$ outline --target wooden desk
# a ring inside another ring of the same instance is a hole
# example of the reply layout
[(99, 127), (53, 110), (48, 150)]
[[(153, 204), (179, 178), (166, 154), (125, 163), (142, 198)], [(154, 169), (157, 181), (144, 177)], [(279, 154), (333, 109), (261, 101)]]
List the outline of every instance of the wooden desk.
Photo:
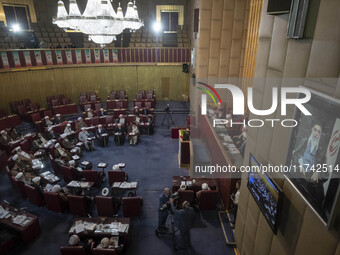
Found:
[(130, 218), (110, 218), (102, 217), (100, 218), (91, 218), (93, 219), (85, 218), (78, 218), (74, 219), (74, 221), (68, 233), (70, 236), (74, 234), (75, 233), (71, 231), (74, 226), (75, 226), (76, 222), (80, 220), (84, 222), (94, 223), (99, 225), (102, 224), (108, 224), (118, 222), (129, 225), (127, 232), (123, 233), (119, 232), (118, 235), (116, 234), (104, 233), (100, 233), (93, 231), (86, 230), (77, 234), (80, 238), (91, 238), (99, 241), (102, 238), (106, 237), (110, 238), (111, 236), (119, 236), (119, 242), (120, 244), (124, 244), (125, 247), (127, 247), (130, 241)]
[(192, 183), (192, 185), (193, 186), (187, 186), (187, 189), (192, 190), (193, 190), (196, 192), (200, 190), (203, 183), (207, 183), (210, 189), (212, 190), (216, 190), (217, 188), (217, 183), (215, 179), (207, 178), (191, 178), (190, 176), (173, 176), (172, 186), (173, 192), (176, 192), (180, 187), (182, 181), (191, 181), (191, 182), (195, 179), (195, 183)]
[(4, 203), (0, 205), (5, 209), (9, 211), (14, 217), (18, 215), (25, 215), (28, 217), (32, 218), (32, 221), (25, 226), (17, 225), (19, 224), (14, 224), (12, 221), (12, 217), (11, 217), (7, 219), (0, 219), (0, 225), (3, 227), (19, 233), (21, 237), (25, 244), (28, 244), (39, 236), (41, 232), (39, 221), (37, 216), (33, 214), (29, 213), (25, 211), (20, 211), (14, 207)]

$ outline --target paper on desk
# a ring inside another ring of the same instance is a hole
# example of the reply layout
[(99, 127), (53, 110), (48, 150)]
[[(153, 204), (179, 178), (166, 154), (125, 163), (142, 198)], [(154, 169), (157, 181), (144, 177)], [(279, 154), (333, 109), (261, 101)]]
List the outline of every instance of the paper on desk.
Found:
[(85, 230), (84, 225), (85, 224), (80, 223), (82, 224), (78, 224), (74, 227), (76, 228), (74, 229), (76, 234), (83, 232)]
[(116, 182), (113, 184), (113, 188), (119, 188), (121, 184), (121, 182)]

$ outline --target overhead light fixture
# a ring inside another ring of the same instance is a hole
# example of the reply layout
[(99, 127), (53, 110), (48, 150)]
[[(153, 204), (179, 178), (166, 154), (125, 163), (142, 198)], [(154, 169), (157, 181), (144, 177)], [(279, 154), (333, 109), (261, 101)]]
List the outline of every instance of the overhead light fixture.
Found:
[(19, 24), (14, 24), (12, 27), (13, 32), (19, 32), (21, 29)]
[(122, 33), (124, 29), (129, 29), (131, 33), (137, 30), (144, 25), (143, 21), (139, 17), (136, 4), (130, 1), (127, 5), (127, 9), (124, 17), (123, 12), (119, 2), (119, 7), (117, 8), (117, 12), (115, 12), (109, 0), (88, 0), (83, 14), (80, 13), (76, 0), (70, 0), (69, 5), (69, 12), (68, 14), (62, 0), (58, 0), (58, 8), (57, 17), (52, 22), (62, 28), (67, 29), (69, 28), (83, 33), (89, 35), (89, 40), (102, 45), (103, 46), (110, 43), (114, 40), (116, 40), (116, 36)]
[(162, 26), (161, 23), (157, 22), (156, 21), (153, 25), (153, 27), (154, 31), (158, 33), (159, 32), (162, 30)]

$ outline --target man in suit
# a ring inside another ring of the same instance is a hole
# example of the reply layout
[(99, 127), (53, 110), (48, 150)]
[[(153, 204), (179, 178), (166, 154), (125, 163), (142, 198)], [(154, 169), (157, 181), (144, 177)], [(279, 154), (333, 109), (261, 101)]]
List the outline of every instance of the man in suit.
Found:
[(133, 108), (133, 112), (132, 113), (137, 116), (139, 115), (139, 111), (138, 106), (136, 106)]
[(103, 146), (105, 147), (107, 146), (108, 138), (107, 131), (103, 128), (101, 124), (100, 125), (99, 123), (98, 128), (96, 132), (96, 138), (97, 138), (99, 143)]
[(148, 109), (144, 106), (142, 109), (142, 115), (148, 115), (149, 113)]
[(195, 216), (194, 211), (189, 202), (185, 200), (182, 204), (182, 209), (177, 209), (174, 205), (173, 201), (175, 200), (171, 198), (170, 198), (171, 206), (173, 211), (175, 215), (175, 225), (179, 228), (180, 232), (180, 245), (176, 248), (181, 249), (186, 249), (191, 246), (191, 239), (190, 230), (192, 227)]

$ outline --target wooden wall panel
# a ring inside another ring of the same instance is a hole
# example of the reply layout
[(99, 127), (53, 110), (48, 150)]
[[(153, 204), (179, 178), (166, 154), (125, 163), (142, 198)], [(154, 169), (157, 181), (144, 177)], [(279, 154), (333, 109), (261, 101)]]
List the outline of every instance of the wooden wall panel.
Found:
[(71, 98), (73, 102), (77, 102), (81, 91), (96, 91), (102, 99), (102, 101), (105, 101), (110, 91), (114, 89), (123, 89), (127, 91), (128, 98), (133, 101), (139, 89), (154, 89), (157, 99), (162, 99), (161, 94), (161, 77), (170, 77), (170, 89), (169, 100), (182, 100), (182, 94), (189, 95), (189, 75), (182, 72), (182, 65), (176, 66), (118, 66), (96, 67), (60, 68), (46, 70), (0, 73), (0, 108), (10, 112), (10, 102), (30, 97), (31, 101), (40, 103), (42, 106), (46, 106), (46, 97), (51, 95), (64, 94)]

